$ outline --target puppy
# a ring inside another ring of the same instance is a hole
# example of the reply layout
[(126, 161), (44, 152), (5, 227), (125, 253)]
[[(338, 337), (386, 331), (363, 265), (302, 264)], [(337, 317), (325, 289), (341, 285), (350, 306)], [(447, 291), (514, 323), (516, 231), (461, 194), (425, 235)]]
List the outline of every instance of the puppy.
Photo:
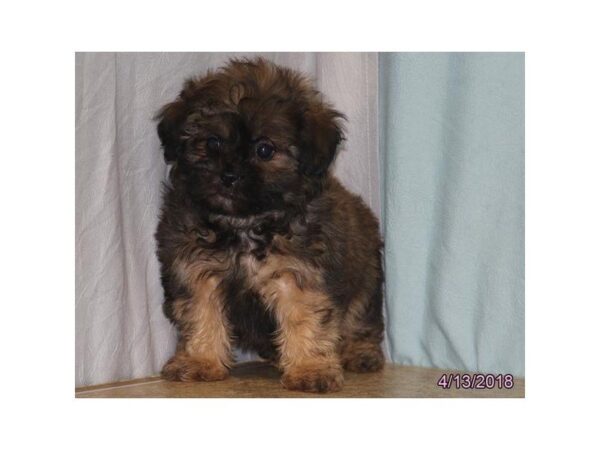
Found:
[(157, 116), (159, 134), (167, 163), (172, 165), (156, 236), (165, 298), (164, 313), (178, 327), (179, 339), (175, 355), (165, 364), (161, 375), (168, 380), (224, 380), (232, 363), (232, 346), (253, 351), (280, 367), (283, 386), (289, 389), (316, 392), (338, 391), (343, 385), (343, 369), (359, 372), (379, 371), (385, 362), (380, 345), (383, 337), (381, 243), (377, 219), (361, 199), (348, 191), (328, 172), (342, 138), (342, 114), (332, 108), (301, 74), (260, 59), (231, 61), (220, 70), (186, 82), (177, 100), (164, 106)]

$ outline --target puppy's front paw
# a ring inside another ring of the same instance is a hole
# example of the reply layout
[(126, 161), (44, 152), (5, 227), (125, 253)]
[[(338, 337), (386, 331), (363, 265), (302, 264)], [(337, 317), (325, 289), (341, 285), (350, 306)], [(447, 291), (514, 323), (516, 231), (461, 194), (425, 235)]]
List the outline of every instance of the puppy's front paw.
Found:
[(332, 392), (340, 390), (343, 384), (343, 371), (338, 367), (333, 367), (327, 366), (325, 367), (300, 367), (288, 369), (283, 375), (281, 380), (284, 387), (291, 390), (296, 390), (321, 393)]
[(228, 377), (229, 373), (228, 369), (220, 363), (215, 361), (201, 360), (196, 360), (187, 356), (175, 355), (165, 364), (160, 375), (165, 379), (171, 381), (215, 381), (222, 380)]

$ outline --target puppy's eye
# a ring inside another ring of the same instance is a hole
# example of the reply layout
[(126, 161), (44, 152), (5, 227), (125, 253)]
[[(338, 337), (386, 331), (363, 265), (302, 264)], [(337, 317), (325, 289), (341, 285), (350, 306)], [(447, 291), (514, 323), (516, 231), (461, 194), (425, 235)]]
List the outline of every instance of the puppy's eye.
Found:
[(259, 158), (266, 161), (266, 160), (270, 160), (272, 158), (275, 151), (275, 147), (270, 143), (266, 141), (261, 141), (257, 144), (256, 149), (256, 153)]
[(222, 143), (219, 137), (215, 136), (209, 136), (206, 140), (206, 147), (210, 150), (215, 151), (219, 150), (222, 144)]

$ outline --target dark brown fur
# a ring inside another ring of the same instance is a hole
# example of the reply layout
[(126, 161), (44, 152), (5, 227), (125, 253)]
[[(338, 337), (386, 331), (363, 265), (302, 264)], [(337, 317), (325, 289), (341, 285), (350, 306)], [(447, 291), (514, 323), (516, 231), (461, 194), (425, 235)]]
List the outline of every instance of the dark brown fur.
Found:
[(225, 378), (232, 361), (231, 346), (257, 351), (259, 355), (277, 364), (283, 372), (282, 383), (289, 389), (323, 392), (340, 389), (343, 382), (343, 368), (355, 371), (374, 371), (383, 367), (383, 355), (380, 346), (383, 332), (381, 247), (377, 219), (359, 197), (348, 192), (328, 171), (342, 138), (341, 115), (326, 104), (305, 78), (293, 71), (258, 59), (232, 61), (223, 69), (186, 82), (179, 97), (160, 111), (158, 129), (167, 162), (171, 164), (170, 183), (165, 189), (163, 209), (156, 235), (165, 296), (164, 312), (179, 329), (179, 344), (176, 352), (163, 369), (163, 377), (173, 380), (215, 380)]

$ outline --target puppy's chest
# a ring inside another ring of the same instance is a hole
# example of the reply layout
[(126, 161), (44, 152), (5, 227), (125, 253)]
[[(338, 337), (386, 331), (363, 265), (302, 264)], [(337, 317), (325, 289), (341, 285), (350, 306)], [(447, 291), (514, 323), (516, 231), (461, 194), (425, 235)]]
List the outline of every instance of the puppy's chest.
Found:
[(281, 251), (279, 236), (270, 236), (258, 235), (253, 231), (242, 231), (238, 233), (238, 248), (234, 256), (234, 262), (237, 274), (243, 278), (246, 286), (257, 289), (262, 281), (270, 276), (272, 271), (277, 264), (277, 260)]
[(292, 233), (289, 229), (282, 232), (263, 232), (255, 227), (250, 229), (228, 230), (222, 234), (212, 236), (212, 247), (203, 248), (199, 253), (199, 265), (203, 267), (203, 271), (213, 272), (223, 277), (225, 283), (230, 291), (244, 291), (248, 290), (259, 292), (263, 286), (282, 272), (292, 272), (298, 274), (308, 274), (311, 279), (315, 266), (313, 259), (323, 252), (322, 244), (316, 245), (310, 240), (302, 236)]
[(260, 296), (269, 290), (269, 286), (284, 273), (291, 273), (296, 278), (312, 285), (319, 283), (321, 279), (318, 267), (313, 258), (310, 242), (297, 235), (289, 232), (268, 234), (258, 236), (253, 232), (247, 233), (239, 233), (237, 250), (231, 259), (233, 271), (231, 281), (230, 286), (239, 292), (251, 292)]
[(257, 260), (261, 260), (267, 257), (271, 250), (273, 240), (273, 236), (260, 234), (254, 230), (239, 230), (235, 232), (237, 244), (234, 252), (241, 257), (251, 257)]

